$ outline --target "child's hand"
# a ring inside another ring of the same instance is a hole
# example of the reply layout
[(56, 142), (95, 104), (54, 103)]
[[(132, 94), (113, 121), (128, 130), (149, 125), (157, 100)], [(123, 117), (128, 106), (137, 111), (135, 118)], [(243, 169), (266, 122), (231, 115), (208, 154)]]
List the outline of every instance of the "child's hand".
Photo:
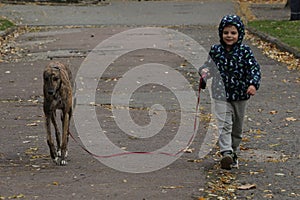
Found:
[(208, 74), (209, 70), (206, 68), (205, 68), (201, 70), (201, 74)]
[(255, 86), (251, 85), (250, 85), (247, 90), (247, 94), (254, 96), (256, 94), (256, 90)]
[(199, 75), (201, 76), (205, 76), (205, 77), (210, 75), (209, 72), (208, 68), (204, 68), (204, 69), (198, 71)]

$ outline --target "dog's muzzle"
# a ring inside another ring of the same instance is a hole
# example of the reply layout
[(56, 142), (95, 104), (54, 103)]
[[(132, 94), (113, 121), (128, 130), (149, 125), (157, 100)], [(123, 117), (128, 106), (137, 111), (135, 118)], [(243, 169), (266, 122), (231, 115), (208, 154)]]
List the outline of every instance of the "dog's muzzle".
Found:
[(51, 96), (55, 94), (55, 90), (54, 89), (50, 89), (47, 91), (48, 95), (52, 95)]

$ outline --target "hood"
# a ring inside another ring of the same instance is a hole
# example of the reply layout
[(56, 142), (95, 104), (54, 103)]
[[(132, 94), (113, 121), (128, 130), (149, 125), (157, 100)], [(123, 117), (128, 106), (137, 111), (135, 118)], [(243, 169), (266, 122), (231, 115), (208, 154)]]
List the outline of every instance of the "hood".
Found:
[(222, 35), (224, 27), (228, 25), (233, 25), (237, 28), (239, 36), (238, 37), (237, 45), (240, 45), (242, 42), (245, 34), (244, 25), (242, 21), (239, 16), (235, 15), (227, 15), (223, 17), (219, 25), (219, 29), (218, 27), (219, 33), (220, 41), (223, 46), (225, 45), (222, 38)]

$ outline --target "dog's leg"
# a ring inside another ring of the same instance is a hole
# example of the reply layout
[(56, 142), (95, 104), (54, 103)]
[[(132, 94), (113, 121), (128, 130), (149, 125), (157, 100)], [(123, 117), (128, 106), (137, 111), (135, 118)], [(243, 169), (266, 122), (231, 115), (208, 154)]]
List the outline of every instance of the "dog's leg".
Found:
[(57, 156), (54, 143), (53, 142), (51, 134), (51, 117), (52, 116), (48, 115), (46, 117), (46, 122), (47, 138), (47, 143), (49, 147), (50, 151), (50, 155), (53, 160), (56, 161)]
[(61, 160), (60, 164), (62, 165), (66, 165), (67, 163), (66, 158), (67, 152), (68, 136), (69, 132), (68, 134), (69, 128), (69, 114), (68, 112), (64, 112), (63, 117), (63, 131), (62, 138), (61, 151), (62, 155), (61, 156)]
[(56, 140), (57, 144), (57, 156), (60, 157), (61, 157), (61, 148), (60, 150), (61, 141), (60, 136), (61, 138), (60, 133), (60, 131), (59, 130), (56, 122), (56, 118), (54, 114), (51, 116), (51, 119), (55, 129)]

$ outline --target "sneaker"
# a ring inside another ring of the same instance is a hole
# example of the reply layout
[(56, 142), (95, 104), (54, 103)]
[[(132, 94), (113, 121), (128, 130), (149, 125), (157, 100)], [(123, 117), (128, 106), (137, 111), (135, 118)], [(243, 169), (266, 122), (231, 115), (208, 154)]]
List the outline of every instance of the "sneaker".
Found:
[(233, 158), (232, 154), (226, 153), (228, 154), (224, 154), (223, 157), (220, 162), (221, 166), (222, 169), (231, 170), (233, 162)]
[(239, 164), (237, 154), (235, 153), (233, 153), (233, 159), (232, 168), (237, 168), (238, 169), (239, 168)]

